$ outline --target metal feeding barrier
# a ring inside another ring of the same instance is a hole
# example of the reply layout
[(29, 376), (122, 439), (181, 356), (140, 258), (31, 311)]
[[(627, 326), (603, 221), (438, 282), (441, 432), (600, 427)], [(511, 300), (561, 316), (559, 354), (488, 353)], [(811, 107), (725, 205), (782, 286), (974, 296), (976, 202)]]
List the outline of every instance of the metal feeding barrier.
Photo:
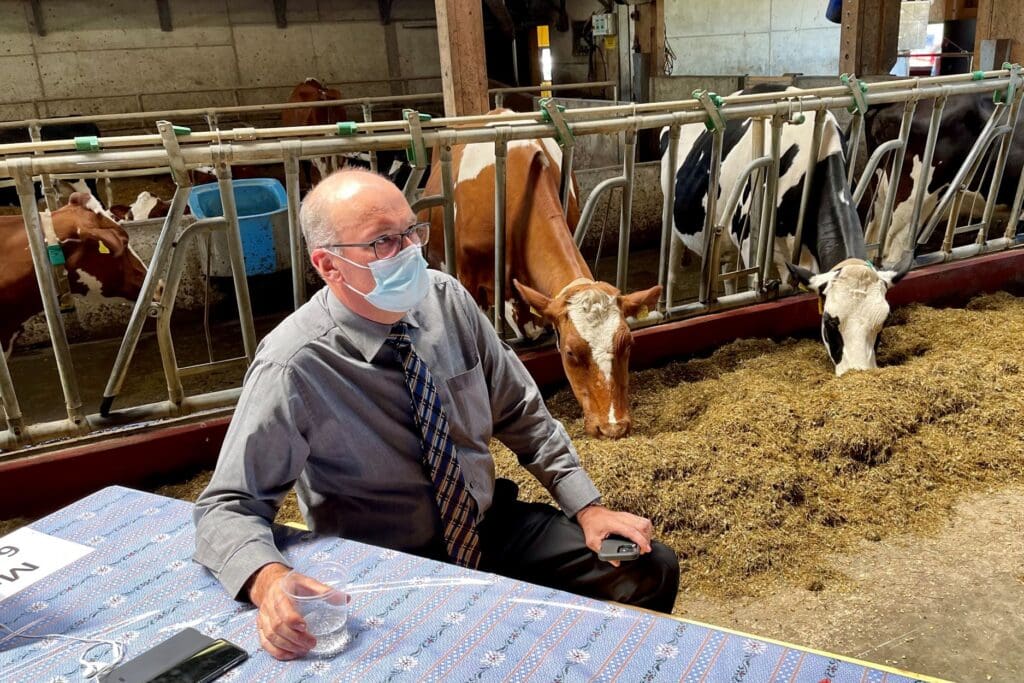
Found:
[[(865, 197), (868, 180), (889, 152), (893, 156), (881, 222), (882, 250), (915, 105), (923, 99), (935, 100), (925, 155), (925, 179), (914, 202), (907, 248), (926, 239), (969, 186), (987, 149), (999, 142), (988, 198), (974, 245), (963, 247), (946, 246), (921, 261), (951, 260), (1016, 246), (1017, 218), (1024, 194), (1024, 178), (1018, 183), (1010, 222), (1002, 238), (986, 239), (997, 187), (1005, 167), (1023, 94), (1019, 66), (989, 72), (875, 83), (867, 87), (850, 78), (835, 86), (795, 92), (773, 92), (721, 97), (700, 91), (690, 100), (563, 110), (547, 100), (537, 112), (435, 119), (408, 109), (401, 120), (352, 122), (315, 126), (192, 131), (161, 120), (157, 134), (103, 137), (84, 152), (74, 139), (0, 145), (0, 177), (15, 180), (66, 408), (65, 419), (26, 425), (6, 362), (0, 358), (0, 394), (8, 426), (0, 435), (3, 458), (42, 441), (83, 435), (116, 426), (230, 408), (237, 400), (239, 388), (186, 396), (180, 379), (228, 364), (249, 364), (257, 344), (230, 168), (237, 164), (281, 163), (285, 166), (294, 306), (305, 302), (302, 241), (298, 220), (299, 197), (298, 160), (365, 151), (408, 150), (414, 171), (404, 191), (415, 209), (443, 206), (445, 268), (455, 273), (452, 145), (484, 142), (495, 146), (495, 326), (503, 335), (506, 151), (512, 141), (552, 137), (563, 149), (561, 198), (565, 207), (573, 163), (573, 143), (581, 136), (618, 133), (623, 150), (622, 174), (599, 184), (585, 202), (574, 238), (581, 244), (601, 196), (615, 188), (622, 189), (616, 286), (624, 288), (629, 270), (629, 244), (637, 135), (641, 131), (666, 129), (670, 140), (678, 140), (683, 126), (706, 126), (713, 138), (708, 170), (714, 188), (721, 172), (726, 121), (753, 119), (753, 152), (730, 196), (708, 195), (699, 293), (695, 300), (677, 305), (672, 296), (681, 240), (673, 230), (674, 182), (669, 182), (663, 199), (658, 278), (666, 293), (659, 305), (659, 319), (688, 316), (770, 299), (791, 291), (772, 277), (782, 132), (785, 126), (801, 124), (805, 113), (849, 108), (854, 114), (848, 150), (850, 179), (857, 175), (853, 164), (867, 106), (906, 102), (900, 136), (871, 157), (856, 186), (857, 198)], [(149, 269), (106, 384), (100, 412), (85, 416), (32, 185), (35, 178), (65, 174), (132, 172), (151, 168), (169, 168), (176, 189), (149, 263)], [(169, 321), (184, 268), (184, 250), (196, 237), (217, 232), (225, 234), (245, 354), (237, 359), (178, 368)], [(944, 103), (952, 95), (1001, 92), (991, 120), (930, 217), (922, 216), (922, 201)], [(156, 317), (158, 340), (168, 392), (167, 400), (111, 412), (129, 369), (146, 317)], [(199, 221), (179, 234), (179, 225), (192, 188), (188, 169), (213, 165), (223, 200), (223, 217)], [(747, 185), (751, 188), (751, 240), (744, 267), (721, 271), (721, 244)], [(443, 184), (439, 196), (417, 197), (417, 187), (431, 148), (438, 148)], [(793, 258), (797, 257), (814, 166), (812, 153), (802, 197)], [(824, 116), (817, 116), (812, 138), (815, 150), (821, 145)], [(678, 160), (675, 145), (669, 145), (664, 161), (674, 170)], [(162, 296), (154, 300), (160, 279), (166, 282)], [(729, 293), (747, 281), (749, 290)], [(630, 321), (644, 326), (652, 320)]]

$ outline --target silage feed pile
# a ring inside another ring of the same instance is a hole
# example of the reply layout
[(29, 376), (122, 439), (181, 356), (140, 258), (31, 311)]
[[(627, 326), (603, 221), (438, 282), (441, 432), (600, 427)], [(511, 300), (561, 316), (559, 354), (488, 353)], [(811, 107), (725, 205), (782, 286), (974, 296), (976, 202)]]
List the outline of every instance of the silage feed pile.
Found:
[[(585, 437), (579, 406), (567, 389), (548, 401), (551, 411), (566, 424), (583, 462), (609, 506), (652, 518), (658, 537), (677, 551), (682, 567), (681, 589), (725, 597), (761, 594), (780, 581), (814, 590), (842, 584), (843, 577), (830, 568), (830, 556), (866, 539), (873, 542), (896, 533), (932, 531), (945, 521), (953, 503), (966, 493), (991, 490), (1024, 478), (1024, 299), (1001, 293), (973, 299), (964, 309), (936, 309), (914, 304), (894, 311), (881, 339), (878, 370), (836, 377), (823, 345), (818, 340), (743, 340), (724, 346), (709, 356), (632, 374), (633, 434), (616, 442)], [(517, 464), (513, 455), (495, 442), (499, 473), (520, 483), (522, 499), (549, 500), (547, 493)]]

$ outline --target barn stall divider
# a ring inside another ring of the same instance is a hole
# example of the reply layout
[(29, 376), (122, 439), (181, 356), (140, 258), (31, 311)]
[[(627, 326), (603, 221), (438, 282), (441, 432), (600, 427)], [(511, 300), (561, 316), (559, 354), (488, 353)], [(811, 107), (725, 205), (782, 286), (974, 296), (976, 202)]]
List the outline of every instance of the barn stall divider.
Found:
[[(33, 446), (53, 439), (99, 437), (114, 427), (153, 427), (154, 421), (224, 417), (237, 400), (239, 388), (187, 396), (181, 388), (181, 376), (206, 371), (210, 367), (177, 368), (169, 322), (180, 277), (183, 247), (202, 233), (223, 232), (226, 236), (245, 352), (243, 358), (220, 362), (251, 362), (256, 343), (231, 173), (234, 164), (284, 163), (287, 181), (290, 254), (293, 264), (303, 261), (298, 215), (298, 160), (365, 151), (410, 150), (414, 166), (424, 166), (429, 148), (439, 146), (443, 180), (441, 196), (415, 198), (415, 182), (410, 180), (405, 192), (416, 208), (443, 206), (446, 267), (455, 272), (451, 145), (487, 142), (496, 146), (496, 264), (504, 263), (505, 150), (511, 141), (553, 137), (563, 148), (563, 206), (574, 137), (618, 133), (624, 150), (622, 175), (599, 185), (586, 201), (575, 237), (581, 242), (600, 196), (618, 186), (623, 192), (616, 285), (623, 289), (629, 270), (629, 238), (636, 135), (640, 130), (668, 128), (669, 137), (677, 139), (683, 126), (706, 126), (714, 140), (708, 171), (715, 177), (720, 173), (724, 123), (734, 119), (753, 118), (756, 136), (753, 155), (743, 172), (752, 189), (758, 238), (752, 250), (757, 259), (749, 268), (723, 272), (718, 261), (722, 237), (739, 200), (738, 190), (724, 200), (724, 212), (716, 214), (714, 192), (705, 218), (700, 290), (696, 301), (676, 304), (669, 286), (653, 317), (629, 322), (640, 331), (637, 343), (653, 350), (659, 337), (677, 339), (683, 330), (694, 330), (694, 315), (760, 303), (763, 309), (749, 309), (750, 316), (794, 310), (800, 320), (814, 314), (804, 297), (779, 298), (794, 291), (770, 277), (779, 176), (779, 141), (784, 125), (800, 125), (804, 112), (850, 108), (854, 114), (849, 150), (855, 150), (867, 105), (904, 102), (909, 113), (923, 98), (937, 101), (927, 140), (932, 152), (945, 98), (959, 94), (1001, 93), (990, 121), (924, 227), (917, 196), (906, 248), (922, 240), (941, 219), (940, 210), (950, 212), (950, 230), (979, 230), (976, 243), (919, 255), (918, 264), (936, 264), (938, 276), (961, 283), (964, 272), (951, 262), (1022, 246), (1015, 230), (1024, 192), (1024, 176), (1017, 185), (1012, 216), (1002, 238), (986, 239), (995, 189), (1000, 183), (1024, 91), (1020, 66), (1008, 65), (1004, 70), (876, 83), (867, 88), (851, 77), (836, 86), (803, 91), (760, 93), (721, 98), (701, 91), (692, 100), (563, 110), (548, 100), (538, 112), (432, 119), (408, 109), (403, 120), (350, 122), (334, 125), (194, 131), (161, 120), (157, 134), (103, 137), (89, 143), (96, 151), (81, 152), (75, 139), (0, 145), (0, 178), (12, 178), (16, 183), (66, 408), (66, 419), (25, 425), (7, 364), (0, 357), (0, 393), (8, 427), (0, 433), (0, 466), (38, 451)], [(33, 179), (57, 175), (135, 173), (154, 168), (169, 168), (177, 188), (105, 389), (99, 414), (84, 415), (34, 194)], [(110, 412), (129, 369), (146, 317), (155, 317), (168, 394), (168, 400)], [(224, 218), (200, 221), (179, 235), (178, 226), (192, 188), (188, 169), (213, 165), (223, 198)], [(953, 212), (982, 158), (998, 141), (998, 153), (982, 222), (958, 229)], [(679, 261), (679, 236), (672, 233), (673, 183), (664, 196), (658, 283), (671, 286)], [(1006, 259), (978, 264), (1006, 282), (1021, 270), (1023, 249)], [(561, 375), (556, 353), (540, 350), (523, 354), (532, 371)], [(906, 125), (885, 152), (893, 154), (892, 175), (897, 179), (907, 141)], [(861, 197), (872, 172), (882, 163), (882, 154), (874, 155), (856, 185)], [(296, 307), (306, 300), (299, 268), (293, 268), (293, 297)], [(719, 295), (719, 283), (728, 280), (737, 286), (749, 281), (749, 291)], [(740, 334), (744, 312), (734, 310), (728, 319), (730, 334)], [(881, 223), (892, 219), (890, 182)], [(930, 274), (924, 272), (909, 277), (920, 290)], [(504, 335), (500, 304), (495, 307), (494, 323)], [(813, 147), (822, 144), (820, 123), (813, 133)], [(163, 296), (154, 301), (160, 279), (167, 281)], [(499, 277), (494, 288), (502, 301), (504, 281)], [(801, 227), (808, 199), (806, 190), (801, 199)], [(687, 352), (687, 344), (676, 344), (674, 353)], [(673, 351), (662, 347), (661, 358)]]

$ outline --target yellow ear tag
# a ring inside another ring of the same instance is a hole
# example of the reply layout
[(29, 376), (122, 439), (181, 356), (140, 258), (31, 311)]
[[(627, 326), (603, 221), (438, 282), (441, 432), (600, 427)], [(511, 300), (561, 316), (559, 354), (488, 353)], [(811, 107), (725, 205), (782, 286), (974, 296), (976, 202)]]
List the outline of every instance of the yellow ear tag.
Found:
[(820, 296), (818, 296), (818, 307), (819, 315), (823, 315), (823, 298)]
[(105, 243), (101, 241), (98, 248), (99, 253), (104, 254), (110, 254), (111, 252)]
[(649, 315), (650, 311), (648, 306), (644, 305), (639, 310), (636, 316), (636, 320), (642, 320), (646, 319)]
[(543, 317), (532, 305), (529, 309), (529, 312), (534, 316), (539, 319)]

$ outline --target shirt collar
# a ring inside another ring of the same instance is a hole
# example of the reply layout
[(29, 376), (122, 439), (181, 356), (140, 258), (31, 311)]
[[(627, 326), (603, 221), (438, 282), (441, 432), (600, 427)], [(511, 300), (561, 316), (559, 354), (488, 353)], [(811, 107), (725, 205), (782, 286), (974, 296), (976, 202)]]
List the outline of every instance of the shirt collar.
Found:
[[(351, 310), (343, 303), (326, 286), (322, 289), (326, 298), (326, 308), (333, 321), (345, 337), (352, 342), (362, 355), (366, 362), (371, 362), (380, 350), (391, 331), (392, 325), (380, 323), (365, 318)], [(420, 327), (414, 311), (409, 311), (400, 319), (413, 328)]]

